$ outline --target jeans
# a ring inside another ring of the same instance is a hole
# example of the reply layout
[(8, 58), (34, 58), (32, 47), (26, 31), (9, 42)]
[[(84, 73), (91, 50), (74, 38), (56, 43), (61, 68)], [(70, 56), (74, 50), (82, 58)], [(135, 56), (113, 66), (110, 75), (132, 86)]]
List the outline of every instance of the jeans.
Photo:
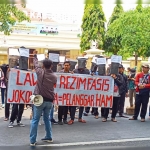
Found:
[(40, 118), (43, 112), (43, 117), (44, 121), (46, 134), (45, 138), (50, 139), (52, 139), (52, 134), (51, 123), (49, 119), (49, 117), (50, 111), (53, 105), (53, 103), (52, 102), (48, 102), (44, 101), (42, 105), (37, 107), (38, 106), (33, 106), (33, 118), (31, 123), (30, 134), (30, 141), (31, 143), (35, 143), (36, 141), (38, 126)]
[(2, 104), (4, 104), (4, 102), (5, 90), (7, 88), (1, 88), (1, 96)]
[(52, 119), (53, 120), (54, 109), (54, 105), (52, 103), (52, 108), (51, 108), (49, 116), (51, 122)]

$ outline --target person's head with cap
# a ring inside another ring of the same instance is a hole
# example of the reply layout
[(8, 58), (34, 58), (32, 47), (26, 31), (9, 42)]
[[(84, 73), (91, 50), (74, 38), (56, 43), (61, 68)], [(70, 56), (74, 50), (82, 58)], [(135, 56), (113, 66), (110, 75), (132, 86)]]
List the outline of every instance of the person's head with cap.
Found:
[(123, 73), (124, 72), (124, 68), (122, 64), (120, 64), (119, 67), (119, 73)]
[(136, 71), (136, 69), (135, 68), (131, 68), (130, 71), (131, 73), (135, 73)]
[(143, 64), (142, 66), (142, 70), (144, 74), (147, 74), (149, 71), (149, 65), (147, 64)]

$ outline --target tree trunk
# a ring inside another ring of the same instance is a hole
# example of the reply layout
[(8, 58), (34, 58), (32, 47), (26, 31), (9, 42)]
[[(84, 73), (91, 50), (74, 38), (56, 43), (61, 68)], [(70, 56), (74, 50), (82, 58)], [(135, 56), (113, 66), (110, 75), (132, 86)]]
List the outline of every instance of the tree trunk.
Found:
[(136, 52), (135, 54), (135, 67), (137, 67), (138, 61), (138, 56)]

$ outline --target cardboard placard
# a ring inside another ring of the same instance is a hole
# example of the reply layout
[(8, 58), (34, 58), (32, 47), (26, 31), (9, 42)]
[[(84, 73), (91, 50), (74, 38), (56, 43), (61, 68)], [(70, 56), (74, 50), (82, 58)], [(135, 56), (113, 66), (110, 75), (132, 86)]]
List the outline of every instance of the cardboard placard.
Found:
[(51, 53), (49, 53), (49, 59), (53, 61), (54, 62), (59, 62), (59, 54)]
[(19, 48), (19, 50), (20, 56), (29, 57), (29, 49), (23, 48)]
[(18, 50), (19, 49), (13, 48), (9, 48), (9, 55), (12, 56), (20, 56), (20, 54)]

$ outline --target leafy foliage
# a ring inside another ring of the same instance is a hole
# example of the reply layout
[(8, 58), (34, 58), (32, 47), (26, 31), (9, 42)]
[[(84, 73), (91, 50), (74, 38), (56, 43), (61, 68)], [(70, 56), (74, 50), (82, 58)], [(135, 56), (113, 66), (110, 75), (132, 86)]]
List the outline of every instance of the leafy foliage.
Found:
[(145, 56), (147, 55), (150, 48), (150, 41), (149, 43), (150, 35), (150, 27), (149, 29), (150, 23), (150, 7), (146, 7), (146, 8), (141, 7), (139, 12), (139, 9), (131, 10), (122, 14), (118, 19), (111, 24), (110, 23), (109, 29), (107, 33), (109, 37), (116, 39), (116, 37), (121, 37), (120, 41), (121, 49), (122, 53), (128, 53), (131, 55), (133, 55), (134, 51), (138, 56)]
[(25, 15), (25, 13), (18, 9), (15, 5), (11, 4), (0, 4), (0, 21), (1, 23), (0, 28), (0, 32), (4, 32), (5, 35), (9, 35), (11, 33), (11, 29), (10, 27), (14, 25), (16, 25), (14, 24), (18, 21), (19, 22), (26, 21), (24, 20), (29, 21), (30, 21), (30, 18)]
[(118, 54), (116, 53), (120, 50), (121, 46), (121, 42), (120, 44), (121, 38), (121, 36), (115, 36), (115, 38), (110, 37), (108, 33), (109, 33), (108, 30), (109, 32), (109, 27), (113, 22), (119, 18), (124, 11), (123, 12), (123, 8), (121, 4), (123, 2), (120, 0), (116, 0), (116, 5), (113, 11), (112, 16), (111, 16), (109, 21), (108, 23), (108, 27), (105, 37), (105, 41), (104, 48), (106, 52), (110, 52), (114, 54)]
[(105, 23), (106, 21), (104, 13), (101, 5), (99, 4), (86, 4), (85, 6), (84, 13), (82, 21), (82, 32), (80, 45), (81, 49), (81, 53), (82, 52), (86, 50), (90, 49), (90, 45), (92, 40), (96, 40), (98, 43), (98, 48), (103, 48), (104, 39), (105, 29)]

